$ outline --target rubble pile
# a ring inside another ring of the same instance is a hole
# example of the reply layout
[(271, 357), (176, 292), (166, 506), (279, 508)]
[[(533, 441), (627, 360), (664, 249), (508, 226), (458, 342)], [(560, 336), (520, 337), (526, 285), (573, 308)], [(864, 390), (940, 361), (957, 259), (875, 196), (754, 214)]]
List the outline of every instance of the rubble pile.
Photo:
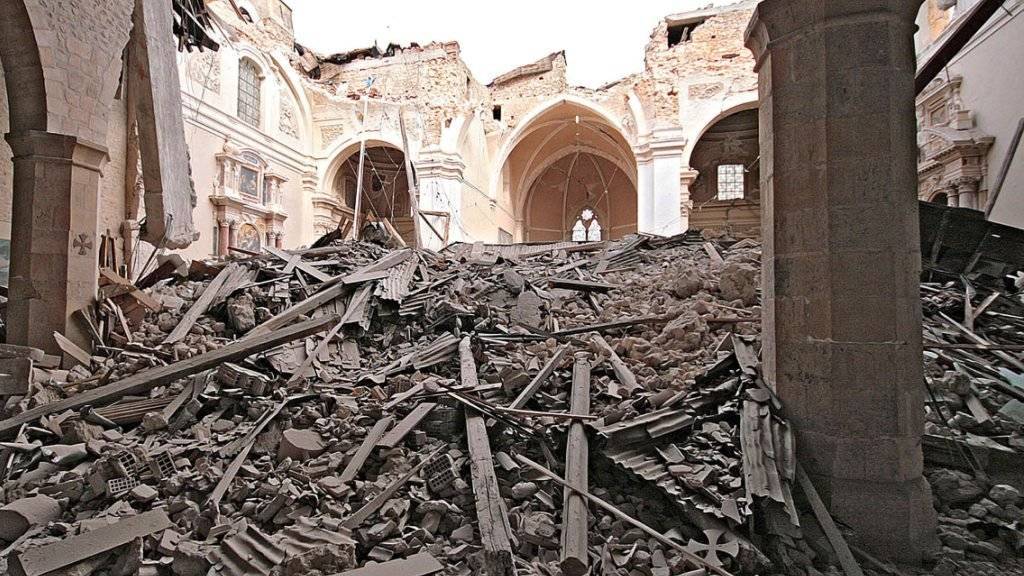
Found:
[[(760, 377), (759, 354), (759, 244), (752, 240), (706, 242), (690, 233), (673, 238), (631, 237), (620, 241), (503, 246), (458, 244), (439, 253), (350, 242), (182, 266), (170, 260), (134, 283), (104, 268), (99, 306), (82, 318), (91, 328), (95, 346), (89, 352), (57, 334), (58, 344), (77, 364), (68, 370), (38, 350), (3, 346), (0, 435), (13, 441), (0, 443), (0, 560), (12, 574), (339, 574), (360, 575), (493, 574), (672, 576), (837, 573), (851, 551), (827, 514), (803, 505), (819, 498), (796, 461), (794, 442), (781, 403)], [(938, 444), (991, 442), (1014, 452), (1019, 425), (1001, 413), (1014, 380), (982, 350), (948, 346), (926, 357), (935, 396), (927, 419)], [(1006, 482), (991, 481), (974, 457), (966, 474), (956, 452), (943, 467), (929, 472), (943, 516), (943, 544), (964, 559), (1015, 554), (1021, 496)], [(957, 303), (950, 286), (924, 286), (931, 338), (953, 346), (968, 332), (933, 322)], [(1000, 332), (1019, 302), (974, 307), (973, 325), (1002, 345), (1014, 337)], [(855, 549), (862, 561), (885, 573), (888, 568)], [(991, 418), (978, 421), (978, 402)]]

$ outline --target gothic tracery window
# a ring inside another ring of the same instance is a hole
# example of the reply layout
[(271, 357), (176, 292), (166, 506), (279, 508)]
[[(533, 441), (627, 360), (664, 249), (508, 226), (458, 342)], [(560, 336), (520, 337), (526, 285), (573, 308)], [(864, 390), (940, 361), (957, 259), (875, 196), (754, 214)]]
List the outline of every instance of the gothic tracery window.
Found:
[(577, 242), (588, 241), (597, 241), (601, 240), (602, 228), (593, 210), (589, 208), (584, 208), (580, 213), (572, 229), (572, 240)]
[(239, 64), (238, 89), (238, 118), (254, 127), (260, 127), (260, 82), (259, 71), (255, 63), (248, 59), (242, 59)]

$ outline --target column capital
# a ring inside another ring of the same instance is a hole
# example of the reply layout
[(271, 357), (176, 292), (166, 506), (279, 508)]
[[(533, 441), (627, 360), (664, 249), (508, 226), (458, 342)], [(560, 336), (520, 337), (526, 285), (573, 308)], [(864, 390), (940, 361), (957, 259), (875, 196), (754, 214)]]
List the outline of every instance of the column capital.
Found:
[(691, 186), (701, 173), (697, 170), (696, 170), (691, 167), (683, 167), (681, 170), (681, 183), (685, 186)]
[(415, 163), (416, 170), (420, 178), (434, 178), (458, 180), (462, 179), (466, 165), (460, 154), (444, 152), (440, 148), (430, 147), (422, 151), (419, 158)]
[(755, 70), (759, 69), (770, 45), (780, 43), (797, 36), (799, 32), (811, 27), (820, 29), (840, 25), (852, 25), (881, 20), (885, 20), (913, 27), (922, 0), (832, 0), (825, 2), (818, 0), (763, 0), (755, 9), (744, 36), (746, 46), (753, 53), (756, 63)]
[(39, 160), (60, 161), (66, 161), (80, 167), (99, 172), (109, 159), (108, 150), (105, 146), (72, 136), (62, 134), (40, 131), (30, 130), (16, 133), (8, 133), (5, 137), (12, 150), (14, 161), (31, 158)]

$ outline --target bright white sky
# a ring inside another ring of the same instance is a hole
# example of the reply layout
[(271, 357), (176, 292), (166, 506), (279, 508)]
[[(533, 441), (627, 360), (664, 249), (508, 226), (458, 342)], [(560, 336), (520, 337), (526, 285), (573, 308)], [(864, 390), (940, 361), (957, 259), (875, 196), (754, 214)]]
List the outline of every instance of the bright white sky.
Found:
[(566, 51), (570, 84), (594, 87), (642, 70), (645, 46), (654, 27), (665, 16), (715, 5), (731, 4), (734, 0), (635, 0), (613, 4), (605, 0), (407, 0), (287, 0), (292, 9), (296, 40), (318, 52), (329, 54), (369, 46), (376, 40), (382, 48), (391, 41), (404, 46), (413, 41), (424, 45), (432, 41), (458, 41), (462, 49), (462, 56), (478, 81), (486, 84), (502, 73), (560, 50)]

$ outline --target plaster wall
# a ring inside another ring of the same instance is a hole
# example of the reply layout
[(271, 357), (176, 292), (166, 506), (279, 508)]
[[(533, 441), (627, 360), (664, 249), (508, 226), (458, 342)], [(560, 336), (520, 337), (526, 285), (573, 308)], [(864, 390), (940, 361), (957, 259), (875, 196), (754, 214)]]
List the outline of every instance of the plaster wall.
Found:
[[(988, 152), (987, 176), (981, 187), (990, 190), (1005, 158), (1016, 127), (1024, 116), (1024, 107), (1019, 96), (1024, 93), (1024, 75), (1007, 72), (1007, 58), (1018, 58), (1024, 54), (1024, 1), (1012, 0), (1005, 3), (1011, 14), (1001, 10), (983, 30), (949, 65), (949, 75), (963, 77), (961, 96), (965, 108), (973, 112), (977, 130), (996, 138)], [(1024, 227), (1024, 144), (1018, 148), (1010, 171), (991, 214), (991, 220), (1018, 227)]]

